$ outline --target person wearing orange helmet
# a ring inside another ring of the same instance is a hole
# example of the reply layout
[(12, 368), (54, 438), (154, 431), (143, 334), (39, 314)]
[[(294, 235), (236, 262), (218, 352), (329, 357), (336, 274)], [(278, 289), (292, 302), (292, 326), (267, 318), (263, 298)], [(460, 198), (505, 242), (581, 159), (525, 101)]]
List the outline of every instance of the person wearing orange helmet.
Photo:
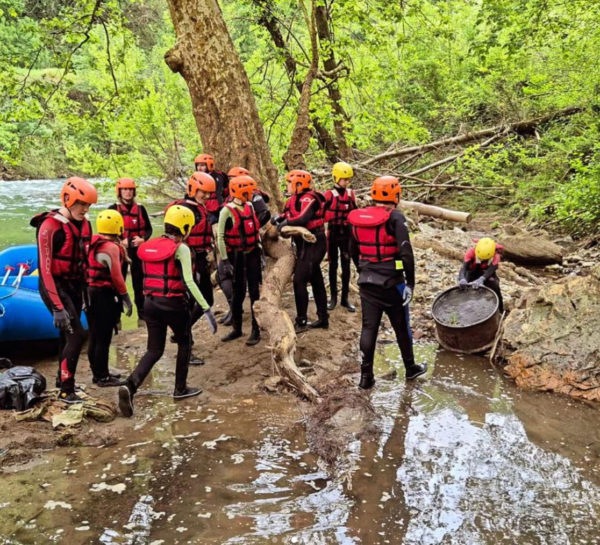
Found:
[(209, 154), (204, 153), (197, 156), (194, 161), (196, 171), (206, 173), (212, 176), (216, 183), (216, 187), (207, 200), (205, 204), (208, 211), (211, 224), (217, 223), (219, 218), (219, 213), (225, 202), (229, 194), (228, 185), (229, 181), (227, 175), (221, 171), (215, 169), (215, 160), (213, 156)]
[(60, 330), (59, 339), (59, 366), (56, 386), (60, 388), (59, 398), (66, 403), (77, 403), (83, 400), (75, 393), (75, 374), (85, 335), (80, 318), (84, 296), (86, 263), (92, 230), (86, 215), (91, 205), (97, 203), (97, 191), (93, 184), (81, 177), (71, 177), (64, 182), (60, 195), (61, 207), (35, 216), (30, 223), (37, 231), (37, 237), (39, 268), (39, 289), (42, 300), (53, 316), (55, 326)]
[(134, 300), (138, 316), (138, 325), (143, 319), (144, 296), (142, 283), (143, 277), (141, 261), (137, 255), (140, 244), (152, 236), (152, 226), (146, 208), (136, 201), (137, 186), (135, 181), (130, 178), (118, 178), (116, 185), (116, 194), (118, 202), (108, 207), (119, 212), (123, 218), (124, 226), (123, 241), (127, 249), (128, 259), (123, 261), (122, 273), (125, 279), (130, 266), (131, 272), (132, 285), (134, 293)]
[(254, 314), (253, 304), (259, 299), (262, 270), (261, 258), (262, 254), (259, 231), (260, 225), (251, 202), (257, 184), (249, 175), (233, 177), (229, 185), (230, 193), (233, 199), (222, 208), (219, 219), (217, 236), (219, 257), (218, 274), (222, 280), (232, 279), (232, 297), (231, 304), (233, 330), (221, 339), (224, 343), (242, 337), (242, 320), (243, 304), (247, 290), (250, 297), (252, 331), (246, 342), (249, 347), (260, 342), (260, 330)]
[[(191, 248), (194, 267), (194, 277), (204, 298), (211, 307), (214, 303), (214, 297), (210, 273), (210, 265), (207, 254), (213, 252), (214, 246), (213, 232), (209, 213), (206, 207), (207, 202), (215, 191), (216, 183), (213, 177), (205, 172), (197, 171), (189, 178), (186, 187), (186, 193), (184, 199), (179, 199), (167, 205), (166, 210), (175, 205), (180, 205), (192, 211), (195, 222), (187, 239), (186, 244)], [(192, 311), (192, 325), (198, 321), (203, 314), (201, 306), (194, 303)], [(195, 353), (190, 360), (190, 365), (204, 365), (204, 360)]]
[[(277, 226), (278, 231), (287, 226), (300, 226), (305, 228), (315, 235), (316, 243), (308, 243), (300, 236), (295, 236), (293, 240), (296, 247), (296, 259), (293, 280), (297, 316), (295, 320), (295, 327), (298, 332), (304, 331), (308, 328), (320, 328), (327, 329), (329, 325), (329, 319), (327, 307), (327, 295), (320, 265), (326, 253), (326, 240), (324, 228), (324, 211), (325, 199), (323, 195), (313, 189), (312, 178), (311, 174), (303, 170), (292, 170), (286, 174), (287, 190), (291, 195), (286, 203), (282, 214), (273, 218), (271, 222)], [(308, 286), (310, 282), (317, 309), (318, 320), (307, 323), (308, 300)]]
[(360, 349), (362, 358), (359, 388), (370, 389), (374, 386), (373, 361), (378, 332), (383, 313), (387, 314), (395, 333), (405, 367), (407, 380), (412, 380), (426, 372), (426, 365), (416, 364), (413, 351), (412, 337), (409, 320), (409, 304), (412, 298), (415, 281), (414, 259), (408, 231), (406, 219), (402, 213), (396, 209), (401, 197), (401, 187), (397, 178), (390, 176), (376, 178), (371, 187), (371, 198), (374, 205), (351, 211), (347, 219), (352, 227), (351, 251), (359, 262), (359, 285), (362, 313), (362, 327), (360, 341)]
[(328, 304), (328, 309), (333, 310), (337, 304), (337, 279), (338, 255), (341, 268), (341, 306), (346, 308), (350, 312), (355, 312), (357, 308), (349, 301), (350, 267), (349, 240), (350, 236), (350, 230), (347, 219), (350, 212), (357, 207), (354, 191), (348, 186), (351, 182), (354, 174), (352, 166), (344, 162), (339, 162), (333, 165), (332, 174), (334, 185), (332, 189), (328, 189), (324, 194), (326, 199), (325, 212), (325, 220), (327, 224), (327, 251), (330, 287), (330, 300)]

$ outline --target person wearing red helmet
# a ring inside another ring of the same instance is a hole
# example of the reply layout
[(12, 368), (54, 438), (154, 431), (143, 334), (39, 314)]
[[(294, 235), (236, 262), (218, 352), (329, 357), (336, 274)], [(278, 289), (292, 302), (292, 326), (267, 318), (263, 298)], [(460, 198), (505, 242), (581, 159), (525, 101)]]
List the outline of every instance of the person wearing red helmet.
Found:
[(225, 202), (229, 194), (228, 184), (229, 182), (227, 175), (223, 172), (215, 169), (215, 160), (213, 156), (209, 154), (204, 153), (196, 156), (194, 163), (196, 171), (206, 173), (212, 176), (215, 181), (216, 187), (207, 200), (205, 204), (208, 211), (211, 225), (217, 223), (219, 218), (219, 213)]
[(137, 191), (136, 182), (130, 178), (119, 178), (116, 184), (116, 193), (118, 202), (108, 207), (119, 212), (123, 218), (124, 226), (123, 241), (127, 249), (128, 259), (123, 262), (122, 274), (125, 279), (130, 266), (134, 299), (139, 321), (143, 321), (143, 309), (144, 305), (142, 264), (138, 256), (138, 246), (152, 236), (152, 226), (146, 208), (142, 205), (136, 202), (136, 195)]
[[(180, 205), (192, 211), (195, 222), (187, 239), (186, 243), (190, 248), (194, 265), (194, 277), (202, 295), (211, 307), (214, 303), (214, 297), (210, 273), (210, 265), (208, 256), (214, 249), (213, 231), (210, 220), (210, 216), (205, 204), (215, 190), (216, 183), (212, 176), (203, 172), (197, 171), (190, 177), (186, 186), (185, 198), (174, 201), (167, 206), (166, 210), (175, 205)], [(203, 313), (202, 307), (192, 302), (193, 306), (192, 313), (192, 325), (198, 321)], [(190, 360), (190, 365), (204, 365), (204, 360), (195, 353)]]
[(91, 205), (97, 203), (97, 192), (93, 184), (79, 177), (71, 177), (64, 182), (61, 192), (61, 208), (34, 216), (30, 223), (37, 231), (36, 235), (38, 248), (39, 270), (39, 289), (42, 300), (53, 316), (55, 326), (60, 330), (59, 339), (59, 366), (57, 380), (57, 385), (60, 389), (59, 398), (66, 403), (77, 403), (83, 400), (75, 393), (75, 374), (85, 335), (80, 318), (83, 303), (87, 255), (92, 234), (91, 225), (85, 217)]
[(412, 380), (426, 372), (426, 365), (415, 364), (409, 318), (409, 304), (412, 298), (415, 281), (414, 258), (405, 217), (397, 208), (401, 195), (401, 187), (397, 178), (390, 176), (381, 176), (373, 182), (371, 189), (372, 206), (354, 210), (347, 216), (352, 229), (351, 252), (359, 263), (359, 285), (362, 313), (362, 327), (360, 341), (360, 349), (362, 358), (359, 388), (370, 389), (374, 386), (373, 361), (378, 332), (382, 317), (386, 313), (395, 332), (405, 368), (407, 380)]
[(229, 185), (233, 200), (225, 205), (220, 213), (217, 238), (220, 261), (218, 267), (219, 278), (232, 280), (232, 296), (231, 305), (233, 330), (221, 339), (224, 343), (242, 337), (242, 318), (243, 304), (247, 290), (250, 296), (250, 301), (252, 328), (251, 334), (246, 341), (246, 345), (251, 346), (260, 342), (260, 330), (254, 314), (253, 306), (260, 296), (260, 286), (262, 271), (259, 222), (251, 202), (252, 197), (257, 187), (256, 183), (248, 174), (232, 178)]
[[(297, 315), (295, 321), (295, 327), (298, 332), (304, 331), (308, 328), (320, 328), (327, 329), (329, 325), (329, 318), (327, 308), (327, 295), (320, 265), (326, 253), (326, 240), (324, 228), (324, 210), (325, 199), (323, 195), (313, 189), (311, 174), (303, 170), (292, 170), (286, 174), (287, 190), (291, 195), (286, 203), (282, 214), (273, 218), (271, 222), (277, 226), (278, 231), (287, 226), (299, 226), (305, 228), (315, 235), (317, 241), (309, 244), (300, 236), (295, 236), (293, 240), (296, 247), (296, 260), (293, 277), (294, 291)], [(311, 284), (317, 309), (318, 320), (307, 324), (308, 300), (308, 283)]]

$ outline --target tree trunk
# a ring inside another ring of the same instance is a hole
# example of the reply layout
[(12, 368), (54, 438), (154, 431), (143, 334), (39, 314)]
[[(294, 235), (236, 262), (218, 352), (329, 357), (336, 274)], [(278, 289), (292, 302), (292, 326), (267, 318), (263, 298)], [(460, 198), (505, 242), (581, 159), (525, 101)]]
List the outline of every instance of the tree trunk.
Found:
[(228, 32), (217, 0), (168, 0), (169, 7), (177, 38), (176, 45), (165, 54), (165, 61), (173, 72), (180, 73), (188, 85), (197, 127), (205, 152), (214, 154), (218, 168), (225, 170), (233, 165), (243, 166), (252, 172), (280, 205), (280, 196), (277, 190), (277, 170), (272, 161), (247, 75)]
[(552, 264), (562, 264), (562, 254), (563, 250), (560, 246), (549, 240), (528, 234), (509, 236), (500, 239), (499, 243), (504, 247), (503, 252), (503, 256), (508, 260), (518, 264), (540, 266)]
[[(344, 122), (349, 118), (341, 105), (342, 97), (336, 80), (333, 79), (327, 87), (331, 104), (334, 114), (333, 121), (340, 158), (348, 160), (352, 159), (352, 152), (347, 143), (345, 136), (345, 131)], [(333, 48), (331, 27), (329, 13), (327, 7), (319, 2), (316, 8), (316, 25), (321, 48), (324, 53), (323, 65), (327, 73), (332, 74), (338, 69)], [(336, 78), (333, 74), (331, 78)]]
[(466, 212), (456, 211), (443, 208), (431, 205), (427, 205), (419, 202), (400, 200), (399, 207), (403, 209), (413, 210), (423, 215), (434, 217), (457, 222), (463, 222), (468, 223), (471, 219), (471, 214)]

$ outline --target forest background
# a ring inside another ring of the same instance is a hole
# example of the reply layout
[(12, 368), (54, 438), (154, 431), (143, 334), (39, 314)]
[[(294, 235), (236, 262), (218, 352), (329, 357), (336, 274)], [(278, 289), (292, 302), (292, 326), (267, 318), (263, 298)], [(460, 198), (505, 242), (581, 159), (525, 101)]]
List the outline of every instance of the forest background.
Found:
[[(470, 211), (499, 207), (519, 217), (564, 228), (579, 236), (600, 231), (600, 68), (600, 2), (586, 0), (314, 0), (319, 41), (311, 42), (309, 0), (221, 0), (220, 4), (230, 34), (246, 69), (273, 159), (281, 172), (297, 117), (302, 86), (314, 58), (311, 48), (317, 43), (320, 67), (312, 84), (310, 115), (311, 141), (305, 160), (308, 168), (325, 173), (338, 157), (357, 164), (383, 152), (577, 107), (582, 111), (532, 127), (528, 133), (509, 132), (483, 146), (475, 143), (434, 173), (434, 183), (477, 189), (444, 195)], [(95, 178), (125, 176), (165, 183), (189, 176), (194, 156), (202, 150), (186, 82), (165, 64), (164, 55), (177, 41), (165, 0), (0, 0), (0, 177), (7, 179), (62, 177), (74, 173)], [(412, 169), (437, 159), (417, 154), (410, 157)], [(378, 166), (358, 170), (359, 178), (371, 179)], [(395, 172), (403, 163), (379, 165), (380, 173)], [(426, 200), (435, 200), (438, 193), (427, 190)], [(448, 156), (448, 150), (441, 150), (438, 159)]]

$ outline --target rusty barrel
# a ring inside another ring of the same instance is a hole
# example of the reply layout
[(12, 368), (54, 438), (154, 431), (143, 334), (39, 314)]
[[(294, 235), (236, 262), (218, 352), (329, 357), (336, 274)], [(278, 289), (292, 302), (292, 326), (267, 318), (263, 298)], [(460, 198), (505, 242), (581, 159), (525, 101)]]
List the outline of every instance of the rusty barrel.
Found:
[(453, 287), (437, 295), (432, 306), (432, 313), (436, 326), (436, 336), (440, 345), (447, 350), (463, 353), (476, 353), (485, 351), (493, 345), (500, 321), (499, 304), (498, 297), (491, 289), (484, 287), (477, 290), (472, 288), (462, 289), (458, 287)]

